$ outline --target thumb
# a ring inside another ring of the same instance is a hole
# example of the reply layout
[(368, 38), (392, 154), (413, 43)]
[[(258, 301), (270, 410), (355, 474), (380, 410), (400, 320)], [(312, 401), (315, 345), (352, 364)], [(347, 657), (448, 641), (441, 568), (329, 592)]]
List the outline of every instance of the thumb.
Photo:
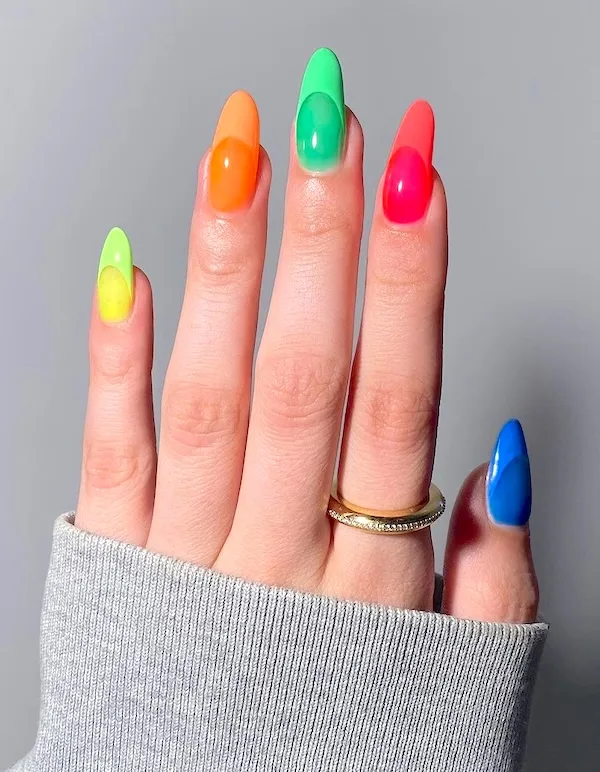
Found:
[(505, 424), (498, 436), (490, 463), (477, 468), (468, 476), (458, 496), (451, 519), (444, 565), (444, 584), (443, 607), (444, 613), (463, 618), (494, 622), (528, 623), (536, 620), (539, 596), (530, 543), (529, 518), (531, 507), (531, 483), (528, 453), (521, 424), (513, 419)]

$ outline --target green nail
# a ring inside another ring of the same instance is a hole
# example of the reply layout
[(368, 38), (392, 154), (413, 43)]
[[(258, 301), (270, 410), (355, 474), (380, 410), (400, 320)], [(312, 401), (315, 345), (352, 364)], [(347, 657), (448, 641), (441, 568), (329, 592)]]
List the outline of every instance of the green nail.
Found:
[(105, 268), (110, 267), (116, 268), (123, 277), (131, 294), (133, 294), (133, 265), (132, 252), (129, 240), (125, 232), (120, 227), (113, 227), (105, 239), (99, 262), (98, 271), (98, 278), (99, 280)]
[(296, 136), (298, 157), (302, 166), (309, 171), (325, 171), (337, 165), (341, 159), (344, 150), (346, 126), (345, 106), (341, 66), (335, 54), (330, 49), (322, 48), (316, 51), (308, 62), (304, 75), (300, 92), (296, 117)]
[(130, 243), (125, 233), (119, 228), (113, 228), (106, 238), (99, 262), (97, 285), (98, 311), (103, 321), (110, 323), (122, 322), (128, 318), (132, 308), (133, 300), (133, 264)]

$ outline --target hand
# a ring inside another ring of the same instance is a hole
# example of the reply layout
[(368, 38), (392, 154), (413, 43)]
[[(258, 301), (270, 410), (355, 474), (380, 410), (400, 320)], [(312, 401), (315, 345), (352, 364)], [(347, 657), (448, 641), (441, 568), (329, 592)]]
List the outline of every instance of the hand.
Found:
[[(267, 204), (271, 174), (269, 159), (259, 145), (258, 113), (249, 95), (234, 93), (223, 110), (212, 149), (200, 163), (197, 198), (192, 219), (187, 280), (180, 322), (164, 387), (158, 453), (156, 448), (151, 390), (153, 332), (151, 289), (145, 274), (131, 267), (128, 241), (121, 230), (112, 231), (102, 255), (90, 334), (90, 385), (76, 526), (249, 580), (404, 608), (432, 610), (435, 562), (429, 528), (396, 536), (372, 534), (337, 523), (326, 515), (341, 430), (342, 441), (338, 480), (344, 499), (377, 509), (406, 509), (427, 498), (433, 464), (440, 394), (443, 302), (447, 256), (446, 204), (442, 182), (432, 167), (433, 115), (425, 102), (412, 105), (396, 137), (377, 195), (369, 245), (364, 307), (358, 350), (351, 361), (358, 259), (363, 220), (362, 133), (356, 117), (344, 107), (340, 67), (332, 53), (323, 49), (314, 55), (306, 71), (292, 142), (283, 236), (276, 281), (256, 365), (253, 395), (251, 377), (267, 225)], [(502, 431), (488, 488), (484, 466), (472, 472), (463, 488), (453, 514), (445, 565), (444, 611), (459, 616), (492, 621), (531, 622), (537, 614), (537, 587), (529, 545), (529, 468), (520, 426), (513, 421)]]

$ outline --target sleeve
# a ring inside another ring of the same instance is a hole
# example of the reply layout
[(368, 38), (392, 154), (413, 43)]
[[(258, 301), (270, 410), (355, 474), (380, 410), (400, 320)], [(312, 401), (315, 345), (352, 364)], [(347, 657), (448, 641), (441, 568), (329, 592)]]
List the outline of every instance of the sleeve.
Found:
[(404, 772), (513, 772), (521, 768), (533, 685), (548, 626), (542, 621), (530, 625), (481, 623), (433, 613), (408, 611), (344, 601), (251, 583), (75, 529), (72, 514), (57, 519), (41, 624), (41, 713), (35, 746), (12, 772), (227, 772)]

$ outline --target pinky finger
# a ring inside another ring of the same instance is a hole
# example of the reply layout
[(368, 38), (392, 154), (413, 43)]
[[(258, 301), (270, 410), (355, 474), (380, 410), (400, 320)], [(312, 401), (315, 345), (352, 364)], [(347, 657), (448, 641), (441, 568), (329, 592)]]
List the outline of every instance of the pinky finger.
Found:
[(75, 523), (79, 528), (138, 545), (144, 545), (149, 528), (154, 494), (156, 455), (151, 379), (153, 339), (152, 298), (149, 280), (140, 270), (133, 268), (129, 241), (122, 230), (115, 228), (108, 235), (101, 256), (90, 327), (90, 381), (83, 447), (82, 475)]
[(458, 617), (492, 622), (529, 623), (536, 621), (538, 607), (538, 587), (532, 556), (528, 523), (531, 506), (531, 487), (528, 454), (522, 429), (519, 421), (511, 420), (501, 430), (489, 465), (478, 467), (466, 480), (459, 494), (451, 520), (444, 570), (444, 612)]

